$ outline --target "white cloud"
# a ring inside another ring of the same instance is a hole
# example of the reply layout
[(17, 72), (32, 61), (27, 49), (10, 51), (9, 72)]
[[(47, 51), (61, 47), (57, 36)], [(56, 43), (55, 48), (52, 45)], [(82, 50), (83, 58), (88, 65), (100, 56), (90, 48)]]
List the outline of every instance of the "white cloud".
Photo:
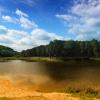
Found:
[(68, 21), (72, 19), (72, 16), (66, 14), (62, 15), (57, 14), (56, 17), (64, 20), (64, 21)]
[(31, 29), (39, 27), (34, 23), (36, 22), (33, 22), (28, 19), (24, 17), (20, 17), (19, 21), (22, 27)]
[(28, 20), (30, 19), (26, 17), (29, 17), (27, 14), (18, 9), (17, 8), (16, 13), (20, 18), (19, 17), (19, 22), (22, 27), (30, 29), (37, 28), (38, 26), (36, 23), (30, 20)]
[(38, 29), (36, 29), (31, 32), (32, 36), (31, 39), (32, 37), (32, 41), (33, 39), (36, 45), (46, 44), (50, 42), (51, 40), (60, 39), (65, 39), (61, 36), (55, 34), (57, 33), (50, 33), (42, 29), (36, 28)]
[(70, 8), (69, 13), (62, 15), (56, 15), (56, 17), (61, 19), (65, 21), (64, 22), (68, 23), (67, 24), (68, 27), (69, 25), (69, 29), (68, 31), (70, 34), (74, 34), (77, 36), (73, 39), (85, 40), (83, 39), (90, 39), (95, 38), (99, 40), (100, 40), (100, 0), (76, 0), (72, 7)]
[(20, 10), (18, 9), (17, 8), (16, 13), (18, 16), (28, 17), (28, 15)]
[(5, 21), (13, 23), (17, 23), (16, 22), (12, 17), (8, 16), (2, 16), (2, 19)]
[(35, 22), (30, 20), (28, 14), (25, 13), (18, 9), (17, 9), (15, 13), (16, 14), (19, 16), (18, 18), (9, 16), (8, 15), (4, 16), (3, 14), (2, 19), (2, 20), (8, 22), (15, 24), (17, 24), (26, 29), (33, 29), (38, 27), (38, 26)]
[(58, 39), (63, 39), (63, 37), (58, 35), (55, 34), (57, 33), (50, 33), (42, 29), (37, 28), (32, 30), (32, 32), (30, 33), (22, 31), (11, 29), (6, 28), (5, 26), (0, 26), (0, 31), (2, 31), (6, 34), (0, 34), (0, 44), (3, 45), (8, 46), (14, 49), (15, 50), (20, 51), (26, 49), (32, 48), (32, 47), (44, 44), (48, 44), (51, 40)]

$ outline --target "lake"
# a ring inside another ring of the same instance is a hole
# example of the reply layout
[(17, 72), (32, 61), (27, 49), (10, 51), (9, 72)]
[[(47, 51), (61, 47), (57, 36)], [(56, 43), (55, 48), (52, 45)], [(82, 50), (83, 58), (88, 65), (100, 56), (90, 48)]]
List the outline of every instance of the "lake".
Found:
[(14, 84), (23, 85), (32, 89), (34, 89), (38, 91), (63, 91), (66, 87), (71, 85), (74, 86), (82, 87), (95, 86), (99, 86), (100, 82), (100, 62), (98, 61), (75, 61), (57, 62), (29, 62), (21, 60), (11, 60), (13, 61), (5, 62), (0, 62), (0, 80), (8, 80)]

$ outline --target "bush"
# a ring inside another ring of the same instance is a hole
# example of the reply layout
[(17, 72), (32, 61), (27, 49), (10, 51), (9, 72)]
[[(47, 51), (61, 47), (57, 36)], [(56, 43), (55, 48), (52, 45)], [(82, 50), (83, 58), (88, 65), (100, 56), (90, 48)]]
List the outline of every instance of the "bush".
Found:
[(71, 93), (77, 93), (81, 92), (81, 90), (77, 88), (69, 87), (67, 87), (66, 92)]

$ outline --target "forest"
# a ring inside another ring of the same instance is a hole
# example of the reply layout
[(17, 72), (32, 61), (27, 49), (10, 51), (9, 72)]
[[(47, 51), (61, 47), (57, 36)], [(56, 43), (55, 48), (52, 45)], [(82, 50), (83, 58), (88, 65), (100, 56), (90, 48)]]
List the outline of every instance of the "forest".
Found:
[(17, 55), (17, 52), (10, 48), (5, 46), (0, 45), (0, 57), (11, 57)]
[(67, 41), (57, 40), (52, 41), (47, 45), (41, 45), (37, 47), (31, 48), (33, 49), (23, 50), (20, 55), (26, 57), (100, 57), (100, 41), (98, 41), (94, 39), (90, 41), (75, 41), (71, 40)]

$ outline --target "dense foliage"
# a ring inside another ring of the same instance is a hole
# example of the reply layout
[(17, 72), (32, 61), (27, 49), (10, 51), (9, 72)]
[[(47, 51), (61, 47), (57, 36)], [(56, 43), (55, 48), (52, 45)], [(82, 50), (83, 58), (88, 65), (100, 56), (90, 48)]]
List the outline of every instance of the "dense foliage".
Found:
[(0, 57), (10, 57), (16, 55), (17, 52), (16, 52), (12, 49), (8, 47), (2, 46), (0, 44)]
[(52, 41), (47, 45), (42, 45), (31, 49), (25, 50), (21, 52), (21, 56), (25, 56), (25, 57), (29, 56), (29, 57), (33, 56), (48, 57), (100, 57), (100, 42), (94, 39), (90, 41), (72, 41), (74, 40), (66, 41), (56, 40)]

